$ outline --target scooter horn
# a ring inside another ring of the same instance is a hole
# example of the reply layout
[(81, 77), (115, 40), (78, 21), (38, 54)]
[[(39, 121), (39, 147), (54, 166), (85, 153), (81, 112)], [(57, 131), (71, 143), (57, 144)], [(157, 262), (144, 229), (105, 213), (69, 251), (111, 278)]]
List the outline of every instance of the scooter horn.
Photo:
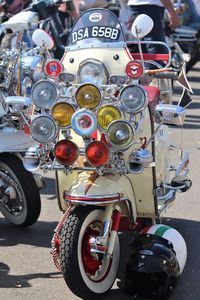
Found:
[(134, 174), (138, 174), (142, 172), (143, 172), (144, 168), (150, 167), (149, 166), (150, 164), (153, 160), (152, 154), (146, 149), (141, 148), (137, 150), (135, 150), (129, 155), (128, 164), (130, 172)]
[(23, 162), (23, 164), (26, 170), (30, 172), (34, 172), (39, 168), (40, 164), (40, 160), (37, 154), (37, 147), (30, 147), (25, 153), (25, 155), (22, 160)]

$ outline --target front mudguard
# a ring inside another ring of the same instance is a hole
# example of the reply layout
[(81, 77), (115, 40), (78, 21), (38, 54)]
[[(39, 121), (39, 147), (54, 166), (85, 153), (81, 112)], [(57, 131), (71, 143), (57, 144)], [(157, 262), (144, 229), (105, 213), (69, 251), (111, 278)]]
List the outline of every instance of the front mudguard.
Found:
[[(103, 176), (100, 176), (96, 173), (92, 172), (88, 172), (72, 173), (67, 175), (60, 171), (56, 171), (56, 184), (58, 195), (58, 203), (61, 210), (65, 211), (67, 207), (67, 204), (63, 197), (64, 191), (67, 190), (67, 194), (74, 198), (84, 197), (86, 196), (89, 198), (94, 198), (98, 197), (98, 200), (102, 195), (102, 206), (106, 205), (105, 204), (105, 197), (109, 195), (117, 195), (115, 194), (123, 195), (123, 199), (124, 198), (128, 199), (125, 201), (119, 201), (118, 205), (120, 206), (123, 214), (127, 215), (131, 214), (134, 219), (134, 221), (137, 216), (136, 204), (135, 200), (133, 188), (130, 181), (126, 176), (120, 175), (107, 174)], [(100, 201), (98, 205), (101, 205)], [(127, 207), (127, 203), (130, 205)], [(92, 205), (92, 202), (89, 203)], [(84, 200), (82, 203), (84, 204)]]
[(30, 134), (26, 134), (25, 135), (24, 130), (16, 130), (15, 128), (9, 127), (5, 127), (1, 129), (0, 130), (0, 139), (2, 143), (0, 145), (0, 153), (9, 152), (25, 152), (28, 148), (36, 145), (37, 143), (31, 136)]

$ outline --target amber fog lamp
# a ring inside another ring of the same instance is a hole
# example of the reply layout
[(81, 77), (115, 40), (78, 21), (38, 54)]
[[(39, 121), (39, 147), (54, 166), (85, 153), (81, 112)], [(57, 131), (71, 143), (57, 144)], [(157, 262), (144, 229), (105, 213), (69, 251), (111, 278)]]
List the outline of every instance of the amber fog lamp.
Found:
[(64, 68), (62, 64), (59, 60), (55, 59), (50, 59), (45, 63), (44, 67), (44, 71), (47, 76), (51, 78), (57, 78), (61, 72), (62, 72)]
[(94, 166), (101, 166), (106, 164), (107, 163), (108, 163), (110, 157), (110, 153), (109, 149), (107, 145), (100, 141), (94, 141), (87, 146), (86, 151), (86, 157), (89, 163)]
[(78, 104), (81, 108), (87, 108), (92, 110), (93, 109), (97, 108), (101, 101), (101, 94), (99, 90), (95, 85), (91, 84), (85, 84), (81, 86), (80, 86), (77, 91), (76, 94), (76, 100)]
[(42, 109), (48, 109), (52, 107), (54, 105), (58, 98), (58, 90), (55, 84), (52, 82), (48, 80), (41, 80), (34, 84), (34, 85), (32, 89), (31, 96), (33, 104)]
[(126, 121), (118, 120), (120, 121), (115, 121), (110, 124), (107, 130), (106, 135), (108, 141), (111, 146), (119, 150), (126, 149), (132, 144), (134, 136), (134, 130), (130, 124)]
[(146, 107), (147, 103), (147, 96), (145, 91), (141, 86), (132, 84), (127, 86), (122, 89), (119, 96), (122, 107), (126, 112), (133, 113), (135, 114), (140, 112)]
[(107, 105), (100, 108), (97, 113), (97, 122), (100, 127), (104, 130), (108, 129), (107, 128), (113, 121), (121, 119), (121, 113), (119, 109), (118, 108), (111, 105)]
[(52, 109), (52, 116), (58, 123), (60, 127), (67, 127), (71, 125), (71, 120), (73, 113), (74, 115), (75, 110), (73, 106), (72, 105), (65, 102), (59, 102), (55, 104)]
[(58, 162), (65, 166), (69, 166), (73, 164), (77, 159), (79, 155), (79, 153), (78, 146), (73, 142), (69, 140), (61, 140), (55, 145), (54, 152), (55, 156)]

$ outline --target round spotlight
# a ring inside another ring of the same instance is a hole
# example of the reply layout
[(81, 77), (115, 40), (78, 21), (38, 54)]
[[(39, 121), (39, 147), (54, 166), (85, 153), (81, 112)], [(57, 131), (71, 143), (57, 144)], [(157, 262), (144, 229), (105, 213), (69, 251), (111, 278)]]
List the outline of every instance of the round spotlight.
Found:
[(134, 130), (130, 124), (126, 121), (118, 120), (120, 121), (115, 121), (110, 124), (108, 128), (106, 133), (107, 139), (110, 145), (119, 150), (126, 149), (132, 144), (134, 136)]
[(79, 150), (77, 145), (73, 142), (69, 140), (61, 140), (55, 145), (54, 150), (54, 152), (55, 156), (59, 163), (60, 163), (65, 166), (69, 166), (73, 164), (78, 158), (79, 154)]
[(108, 163), (110, 157), (110, 153), (109, 149), (107, 145), (100, 141), (94, 141), (89, 144), (86, 149), (86, 158), (91, 165), (96, 166), (101, 166), (106, 164), (107, 163)]
[(75, 109), (71, 104), (64, 102), (58, 102), (53, 106), (52, 111), (52, 116), (58, 123), (60, 127), (67, 127), (71, 125), (71, 120), (73, 113), (74, 115)]
[(97, 126), (97, 121), (95, 116), (92, 111), (90, 111), (86, 109), (81, 109), (73, 114), (71, 121), (71, 124), (72, 128), (78, 135), (83, 136), (89, 136), (96, 130)]
[(110, 105), (105, 105), (100, 108), (97, 113), (97, 122), (100, 127), (104, 130), (108, 129), (107, 128), (112, 122), (116, 120), (120, 120), (122, 117), (121, 112), (117, 107)]
[(34, 118), (30, 126), (30, 132), (33, 138), (34, 139), (40, 143), (45, 144), (52, 141), (57, 137), (58, 131), (58, 127), (53, 118), (48, 115), (41, 115)]
[(137, 85), (130, 85), (125, 87), (121, 90), (121, 91), (119, 96), (121, 105), (126, 112), (134, 113), (135, 114), (140, 112), (146, 107), (147, 103), (147, 98), (145, 90), (141, 87)]
[(31, 92), (32, 100), (33, 104), (42, 109), (48, 109), (52, 107), (54, 105), (58, 98), (58, 90), (55, 84), (54, 83), (47, 80), (40, 80), (33, 86), (32, 93)]
[(101, 101), (101, 94), (99, 90), (95, 85), (91, 84), (85, 84), (81, 86), (80, 86), (77, 91), (76, 94), (76, 100), (79, 106), (82, 108), (94, 109), (98, 107)]

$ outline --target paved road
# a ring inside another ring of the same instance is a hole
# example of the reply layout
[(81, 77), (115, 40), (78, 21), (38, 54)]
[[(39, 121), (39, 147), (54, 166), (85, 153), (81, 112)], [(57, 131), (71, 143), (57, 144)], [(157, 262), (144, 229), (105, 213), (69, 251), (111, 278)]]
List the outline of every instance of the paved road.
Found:
[[(0, 215), (0, 299), (4, 300), (46, 300), (78, 299), (69, 290), (65, 284), (61, 275), (54, 267), (50, 253), (50, 244), (54, 228), (61, 215), (57, 205), (54, 186), (54, 182), (52, 174), (48, 174), (47, 181), (47, 188), (42, 191), (42, 211), (38, 222), (33, 226), (29, 228), (21, 230), (12, 226)], [(193, 181), (193, 187), (186, 193), (178, 196), (175, 205), (168, 210), (163, 222), (173, 226), (182, 233), (187, 243), (188, 249), (188, 258), (186, 267), (182, 275), (180, 282), (170, 300), (200, 300), (200, 205), (199, 193), (200, 179), (200, 91), (199, 87), (200, 77), (200, 62), (189, 74), (189, 79), (194, 91), (193, 102), (188, 110), (185, 126), (184, 139), (186, 148), (190, 150), (191, 177)], [(104, 299), (109, 300), (133, 299), (125, 295), (120, 287), (121, 280), (123, 277), (123, 267), (125, 260), (127, 247), (124, 247), (129, 236), (125, 236), (121, 239), (122, 251), (121, 268), (117, 279), (110, 294)], [(177, 86), (176, 93), (180, 94), (180, 90)], [(176, 129), (173, 129), (172, 135), (176, 134)]]

